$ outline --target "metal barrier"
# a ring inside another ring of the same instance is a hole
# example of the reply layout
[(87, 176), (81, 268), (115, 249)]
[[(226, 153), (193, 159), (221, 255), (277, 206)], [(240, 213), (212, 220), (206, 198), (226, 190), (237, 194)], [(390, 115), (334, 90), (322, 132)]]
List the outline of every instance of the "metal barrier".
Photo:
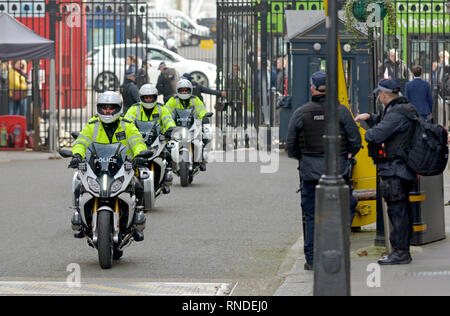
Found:
[[(218, 86), (220, 90), (225, 90), (227, 94), (226, 99), (219, 100), (216, 122), (217, 126), (223, 133), (231, 136), (234, 144), (231, 148), (248, 147), (250, 138), (256, 139), (261, 126), (268, 127), (267, 132), (279, 125), (276, 104), (279, 96), (287, 94), (287, 45), (284, 39), (284, 9), (291, 9), (296, 1), (219, 1), (217, 3), (217, 58)], [(268, 135), (268, 148), (274, 140), (272, 136)]]
[[(176, 11), (156, 11), (150, 2), (134, 0), (101, 1), (89, 0), (32, 0), (26, 1), (0, 0), (0, 12), (7, 12), (40, 35), (56, 41), (57, 116), (64, 127), (59, 136), (58, 146), (70, 142), (66, 137), (66, 131), (78, 127), (73, 120), (84, 124), (95, 111), (91, 110), (99, 92), (110, 89), (118, 91), (127, 68), (126, 57), (130, 55), (138, 56), (133, 67), (141, 69), (143, 59), (150, 59), (150, 82), (156, 83), (159, 63), (164, 60), (175, 66), (177, 55), (171, 55), (172, 51), (159, 51), (165, 40), (173, 37), (178, 54), (184, 58), (211, 63), (202, 65), (191, 62), (181, 62), (190, 66), (195, 80), (228, 93), (225, 99), (206, 98), (210, 102), (217, 102), (216, 125), (223, 133), (229, 135), (238, 146), (248, 147), (248, 138), (256, 138), (262, 125), (270, 130), (279, 126), (277, 102), (281, 96), (291, 94), (293, 89), (288, 56), (289, 45), (285, 40), (285, 10), (323, 10), (323, 0), (247, 0), (217, 0), (217, 31), (214, 35), (199, 27), (192, 21)], [(422, 65), (425, 80), (432, 84), (435, 105), (441, 113), (440, 123), (448, 126), (450, 99), (450, 67), (449, 63), (450, 39), (449, 7), (447, 2), (442, 0), (393, 0), (397, 14), (394, 35), (388, 35), (386, 27), (380, 28), (371, 54), (374, 67), (370, 80), (374, 86), (385, 74), (405, 81), (412, 79), (411, 67), (416, 64)], [(40, 132), (34, 144), (46, 145), (48, 136), (48, 111), (49, 61), (28, 61), (28, 79), (33, 82), (32, 94), (29, 104), (29, 128)], [(398, 77), (401, 60), (407, 69), (407, 75)], [(393, 65), (389, 64), (390, 51), (398, 59)], [(4, 97), (0, 111), (6, 112), (7, 101)], [(215, 103), (209, 103), (207, 107), (212, 108)], [(1, 89), (9, 89), (2, 83)], [(81, 119), (77, 116), (79, 111), (82, 115)]]

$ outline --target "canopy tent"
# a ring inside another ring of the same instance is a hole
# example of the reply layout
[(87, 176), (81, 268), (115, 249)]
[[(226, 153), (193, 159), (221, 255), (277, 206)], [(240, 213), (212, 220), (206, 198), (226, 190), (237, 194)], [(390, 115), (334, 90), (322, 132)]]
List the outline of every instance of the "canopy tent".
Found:
[(0, 13), (0, 30), (4, 30), (0, 34), (0, 58), (9, 60), (20, 59), (32, 60), (33, 59), (51, 59), (55, 57), (55, 46), (53, 41), (40, 36), (10, 15), (5, 13)]
[(0, 13), (0, 41), (0, 59), (5, 60), (15, 60), (22, 59), (29, 60), (50, 59), (49, 84), (50, 125), (49, 132), (50, 151), (56, 153), (56, 95), (55, 60), (55, 42), (40, 36), (7, 13)]

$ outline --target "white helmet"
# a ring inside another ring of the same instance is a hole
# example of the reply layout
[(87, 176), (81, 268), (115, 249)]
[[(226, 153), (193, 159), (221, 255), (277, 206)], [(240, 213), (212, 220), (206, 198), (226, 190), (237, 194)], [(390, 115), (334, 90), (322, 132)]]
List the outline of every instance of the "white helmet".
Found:
[[(100, 121), (107, 124), (111, 123), (115, 121), (120, 117), (122, 109), (122, 97), (118, 93), (111, 91), (107, 91), (100, 94), (97, 100), (97, 110)], [(102, 105), (106, 105), (105, 104), (114, 106), (114, 112), (111, 114), (104, 114), (102, 109)]]
[[(142, 104), (146, 109), (153, 109), (157, 103), (158, 91), (156, 87), (154, 85), (150, 84), (145, 84), (140, 88), (139, 92), (139, 96)], [(152, 102), (145, 102), (143, 97), (145, 96), (154, 96), (154, 101)]]
[[(177, 92), (177, 96), (181, 99), (185, 100), (189, 99), (192, 95), (193, 91), (193, 86), (191, 82), (189, 80), (185, 79), (182, 79), (177, 83), (176, 88)], [(189, 93), (180, 93), (180, 91), (179, 90), (183, 88), (187, 88), (191, 90), (190, 91)]]

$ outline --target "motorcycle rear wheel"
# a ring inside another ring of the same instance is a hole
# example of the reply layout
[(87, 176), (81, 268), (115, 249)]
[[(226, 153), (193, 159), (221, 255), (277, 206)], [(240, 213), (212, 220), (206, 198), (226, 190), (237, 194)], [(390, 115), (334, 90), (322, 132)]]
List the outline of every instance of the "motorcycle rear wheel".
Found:
[(109, 269), (112, 267), (113, 257), (113, 244), (112, 221), (112, 214), (107, 211), (102, 211), (98, 213), (97, 222), (97, 235), (98, 237), (97, 242), (97, 246), (99, 259), (99, 263), (102, 269)]

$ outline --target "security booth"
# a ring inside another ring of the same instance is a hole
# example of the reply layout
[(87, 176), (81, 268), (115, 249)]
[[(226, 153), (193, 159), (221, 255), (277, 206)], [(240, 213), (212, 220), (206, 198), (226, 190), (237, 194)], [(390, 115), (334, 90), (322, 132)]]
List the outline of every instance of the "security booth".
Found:
[[(290, 118), (296, 109), (310, 100), (310, 78), (313, 73), (319, 71), (326, 71), (326, 54), (327, 50), (325, 16), (325, 11), (306, 11), (286, 10), (286, 15), (287, 39), (290, 44), (289, 54), (291, 71), (291, 76), (288, 85), (288, 92), (292, 97), (291, 106), (282, 108), (280, 112), (280, 140), (285, 140), (287, 136), (287, 131)], [(339, 30), (345, 72), (348, 90), (349, 103), (354, 114), (367, 112), (369, 108), (369, 70), (368, 37), (362, 30), (356, 34), (350, 34), (346, 32), (340, 13), (339, 24)]]
[[(289, 121), (295, 110), (311, 99), (310, 86), (310, 78), (313, 73), (319, 71), (326, 71), (326, 56), (327, 52), (325, 11), (286, 11), (286, 36), (289, 41), (290, 75), (288, 86), (288, 93), (293, 97), (289, 107), (285, 107), (280, 110), (280, 140), (286, 138)], [(361, 29), (355, 34), (346, 33), (341, 13), (339, 15), (339, 30), (346, 81), (348, 91), (349, 107), (354, 114), (369, 112), (369, 96), (371, 92), (369, 86), (369, 66), (368, 37)], [(352, 227), (356, 229), (376, 222), (377, 208), (376, 199), (369, 193), (376, 191), (376, 169), (367, 152), (366, 145), (355, 158), (356, 162), (352, 169), (352, 184), (359, 201), (357, 207)], [(364, 129), (360, 128), (360, 132), (364, 140)]]

